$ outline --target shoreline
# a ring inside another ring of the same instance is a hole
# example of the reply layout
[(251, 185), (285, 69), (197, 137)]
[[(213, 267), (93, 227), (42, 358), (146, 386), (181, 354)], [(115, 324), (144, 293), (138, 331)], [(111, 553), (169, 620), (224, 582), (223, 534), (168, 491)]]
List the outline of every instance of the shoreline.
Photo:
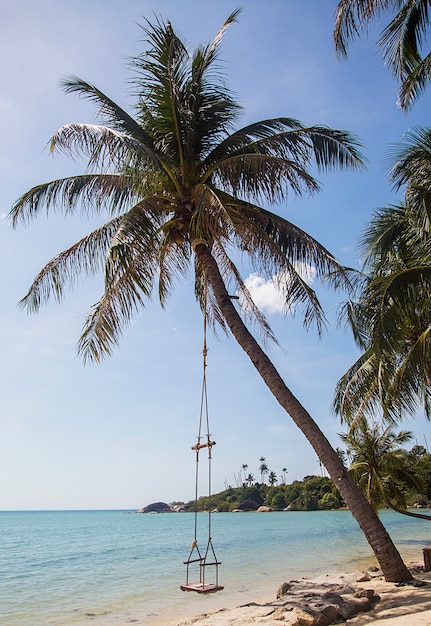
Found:
[[(187, 516), (120, 516), (113, 512), (4, 515), (6, 556), (5, 601), (0, 612), (0, 624), (5, 619), (10, 626), (62, 625), (67, 626), (128, 626), (132, 623), (148, 626), (173, 626), (209, 613), (255, 603), (268, 604), (275, 601), (277, 590), (282, 583), (294, 579), (315, 579), (323, 576), (328, 580), (335, 580), (339, 572), (359, 572), (378, 564), (348, 511), (242, 516), (218, 515), (214, 517), (214, 533), (221, 560), (220, 582), (225, 589), (219, 593), (201, 594), (180, 591), (186, 574), (181, 558), (189, 528)], [(384, 521), (406, 565), (421, 561), (423, 547), (430, 544), (428, 524), (383, 511)], [(16, 545), (16, 536), (23, 537), (24, 543)]]
[[(312, 625), (313, 621), (295, 622), (294, 617), (301, 612), (301, 607), (308, 606), (307, 611), (312, 611), (310, 597), (314, 593), (320, 600), (322, 594), (347, 593), (360, 595), (365, 602), (365, 595), (374, 595), (375, 601), (366, 609), (360, 608), (357, 613), (346, 619), (347, 624), (357, 626), (372, 624), (384, 626), (431, 626), (431, 572), (425, 572), (422, 564), (411, 562), (408, 566), (414, 578), (413, 583), (399, 584), (386, 582), (381, 573), (370, 570), (365, 574), (370, 578), (364, 581), (364, 570), (353, 573), (325, 574), (311, 578), (305, 577), (290, 582), (292, 587), (284, 595), (277, 599), (277, 589), (274, 589), (273, 597), (258, 598), (237, 606), (226, 606), (208, 611), (194, 616), (169, 622), (169, 626), (225, 626), (227, 623), (232, 626), (251, 626), (257, 623), (272, 626), (281, 622), (286, 624), (306, 623)], [(292, 599), (297, 603), (299, 598), (299, 607), (292, 610)], [(302, 598), (301, 591), (307, 598)], [(326, 623), (340, 623), (335, 621)]]

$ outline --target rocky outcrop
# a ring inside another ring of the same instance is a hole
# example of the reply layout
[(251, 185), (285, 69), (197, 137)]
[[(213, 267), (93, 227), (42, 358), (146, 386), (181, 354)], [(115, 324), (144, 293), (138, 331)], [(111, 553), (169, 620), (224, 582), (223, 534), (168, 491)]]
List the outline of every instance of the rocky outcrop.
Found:
[(238, 507), (239, 510), (244, 511), (255, 511), (260, 507), (257, 503), (252, 500), (244, 500)]
[(164, 502), (157, 502), (150, 504), (138, 510), (137, 513), (156, 513), (169, 512), (173, 512), (173, 510), (170, 505)]
[(272, 610), (271, 619), (280, 620), (290, 626), (327, 626), (346, 621), (358, 613), (370, 611), (380, 599), (372, 589), (356, 589), (348, 585), (317, 585), (311, 582), (293, 580), (288, 583), (283, 583), (277, 593), (277, 602), (272, 603)]
[(431, 581), (431, 572), (425, 572), (422, 565), (414, 564), (409, 568), (412, 575), (421, 577), (405, 583), (387, 583), (377, 568), (371, 568), (366, 572), (357, 572), (349, 574), (322, 575), (313, 580), (304, 578), (283, 583), (278, 590), (276, 600), (261, 603), (251, 602), (231, 609), (224, 608), (211, 611), (181, 622), (175, 622), (176, 626), (254, 626), (258, 624), (270, 626), (277, 624), (285, 626), (326, 626), (345, 623), (370, 624), (391, 622), (415, 626), (416, 624), (431, 625), (431, 599), (429, 588)]

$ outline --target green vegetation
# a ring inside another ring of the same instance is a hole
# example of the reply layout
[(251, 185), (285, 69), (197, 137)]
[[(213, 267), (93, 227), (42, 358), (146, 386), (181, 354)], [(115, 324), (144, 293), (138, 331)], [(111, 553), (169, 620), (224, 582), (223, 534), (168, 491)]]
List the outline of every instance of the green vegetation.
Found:
[(427, 452), (425, 448), (421, 446), (415, 446), (410, 453), (410, 459), (411, 467), (416, 476), (422, 481), (422, 491), (414, 501), (421, 505), (429, 505), (431, 502), (431, 454)]
[[(307, 511), (340, 509), (346, 507), (331, 478), (312, 475), (306, 477), (301, 481), (294, 481), (290, 484), (283, 483), (279, 485), (260, 483), (250, 485), (246, 482), (237, 487), (228, 486), (225, 490), (209, 497), (204, 495), (198, 499), (197, 505), (198, 511), (205, 511), (209, 509), (216, 509), (221, 512), (229, 512), (241, 508), (241, 504), (249, 500), (260, 506), (267, 506), (274, 510)], [(405, 466), (408, 471), (409, 480), (403, 482), (400, 478), (397, 482), (397, 487), (407, 507), (411, 508), (416, 506), (425, 507), (431, 507), (431, 455), (424, 447), (416, 445), (409, 451), (403, 449), (403, 458)], [(191, 501), (185, 504), (185, 509), (191, 511), (195, 510), (196, 501)], [(380, 477), (380, 481), (384, 483), (390, 476), (382, 468)], [(384, 499), (380, 499), (376, 504), (376, 508), (389, 505)], [(353, 475), (357, 478), (357, 461), (353, 461), (352, 466)], [(389, 469), (393, 470), (393, 465), (389, 465)]]
[(391, 425), (383, 429), (379, 424), (371, 424), (363, 418), (344, 438), (351, 463), (350, 470), (356, 481), (374, 508), (384, 505), (406, 510), (406, 494), (409, 489), (417, 491), (422, 489), (421, 481), (417, 478), (412, 470), (407, 451), (400, 446), (413, 438), (408, 431), (395, 432)]
[[(251, 486), (231, 487), (217, 494), (212, 495), (210, 500), (208, 496), (199, 497), (198, 502), (198, 511), (208, 510), (209, 506), (222, 512), (239, 509), (241, 504), (246, 501), (253, 501), (259, 506), (267, 506), (274, 510), (283, 510), (287, 508), (293, 511), (307, 510), (332, 509), (342, 508), (344, 504), (331, 479), (327, 477), (308, 476), (302, 481), (295, 481), (291, 484), (271, 485), (260, 483)], [(196, 502), (192, 501), (186, 504), (187, 510), (194, 510)]]

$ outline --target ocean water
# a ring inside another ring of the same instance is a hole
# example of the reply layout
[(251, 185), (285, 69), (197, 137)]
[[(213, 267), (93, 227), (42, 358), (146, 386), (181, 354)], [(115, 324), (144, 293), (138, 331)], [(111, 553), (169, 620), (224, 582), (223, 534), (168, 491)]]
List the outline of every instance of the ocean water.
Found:
[[(102, 626), (137, 624), (167, 625), (206, 611), (227, 606), (236, 606), (253, 600), (273, 598), (279, 585), (289, 579), (320, 574), (355, 570), (375, 563), (372, 553), (357, 524), (348, 511), (245, 513), (219, 513), (211, 515), (212, 539), (220, 562), (218, 582), (226, 588), (219, 593), (203, 595), (181, 591), (179, 586), (185, 582), (185, 566), (194, 532), (194, 513), (162, 514), (138, 514), (122, 511), (44, 511), (40, 512), (0, 512), (0, 626), (61, 626), (91, 624)], [(422, 548), (431, 544), (431, 527), (429, 522), (383, 511), (381, 518), (406, 562), (422, 562)], [(198, 514), (198, 539), (201, 550), (205, 547), (208, 530), (208, 514)], [(210, 572), (205, 580), (212, 582)]]

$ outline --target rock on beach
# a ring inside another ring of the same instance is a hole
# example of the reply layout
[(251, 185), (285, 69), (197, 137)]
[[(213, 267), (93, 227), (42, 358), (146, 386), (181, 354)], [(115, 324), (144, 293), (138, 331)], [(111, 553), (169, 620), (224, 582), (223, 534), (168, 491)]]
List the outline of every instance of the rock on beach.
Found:
[(181, 622), (176, 622), (174, 626), (254, 626), (258, 624), (269, 626), (329, 626), (333, 624), (345, 623), (349, 626), (362, 626), (366, 624), (384, 626), (431, 626), (431, 572), (424, 572), (423, 566), (411, 564), (410, 568), (414, 577), (413, 581), (403, 584), (387, 583), (377, 568), (353, 574), (326, 575), (313, 580), (305, 578), (283, 582), (275, 593), (276, 599), (262, 603), (251, 603), (233, 608), (225, 608), (209, 612)]

